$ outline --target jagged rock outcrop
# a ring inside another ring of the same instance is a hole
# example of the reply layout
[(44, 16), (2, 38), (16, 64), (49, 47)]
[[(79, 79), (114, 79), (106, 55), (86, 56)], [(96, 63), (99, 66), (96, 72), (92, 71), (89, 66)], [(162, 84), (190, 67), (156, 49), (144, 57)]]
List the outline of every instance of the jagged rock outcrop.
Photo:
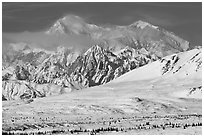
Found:
[[(109, 51), (104, 49), (97, 45), (91, 48), (81, 55), (75, 56), (73, 61), (69, 61), (70, 57), (73, 58), (73, 53), (69, 51), (69, 54), (64, 48), (59, 55), (59, 51), (55, 54), (43, 62), (36, 70), (33, 81), (40, 84), (49, 83), (54, 83), (64, 85), (68, 87), (72, 84), (75, 83), (81, 84), (82, 87), (86, 87), (103, 84), (108, 82), (113, 79), (135, 68), (146, 64), (157, 59), (155, 56), (151, 56), (146, 53), (142, 53), (142, 50), (137, 52), (132, 48), (126, 48), (121, 51), (118, 55), (116, 55)], [(71, 83), (69, 84), (63, 84), (65, 83)]]
[(71, 88), (66, 88), (53, 84), (39, 84), (25, 81), (19, 80), (8, 80), (2, 82), (2, 96), (3, 100), (16, 100), (20, 99), (27, 100), (39, 97), (44, 97), (52, 95), (57, 95), (72, 91), (69, 89)]
[(121, 50), (119, 53), (115, 54), (97, 45), (95, 45), (88, 50), (83, 54), (76, 59), (76, 61), (68, 66), (68, 70), (74, 70), (69, 73), (70, 78), (72, 78), (71, 81), (79, 81), (79, 83), (85, 83), (85, 85), (83, 84), (82, 86), (88, 87), (92, 86), (99, 85), (109, 82), (109, 81), (114, 79), (131, 70), (149, 63), (158, 59), (155, 55), (150, 55), (146, 50), (146, 53), (142, 53), (142, 50), (136, 52), (136, 50), (132, 48), (127, 47)]
[[(118, 52), (114, 53), (97, 45), (93, 46), (85, 52), (80, 54), (72, 51), (72, 49), (67, 49), (63, 47), (59, 47), (57, 51), (46, 58), (40, 65), (36, 66), (29, 64), (31, 63), (21, 64), (23, 63), (17, 65), (8, 71), (8, 69), (3, 69), (3, 81), (9, 82), (9, 80), (25, 81), (29, 83), (35, 83), (40, 85), (51, 84), (57, 85), (61, 88), (66, 88), (70, 90), (80, 89), (93, 86), (104, 84), (114, 79), (131, 70), (149, 63), (158, 59), (156, 55), (150, 53), (144, 49), (137, 50), (130, 47), (126, 47)], [(25, 84), (9, 84), (17, 93), (19, 88), (23, 85), (23, 89), (20, 94), (26, 92), (24, 95), (29, 96), (32, 90), (27, 91), (28, 86), (25, 86)], [(13, 96), (9, 99), (15, 99)], [(10, 92), (11, 88), (6, 91)], [(3, 96), (7, 99), (8, 97)]]
[(196, 87), (190, 88), (188, 94), (186, 95), (191, 97), (192, 96), (200, 96), (201, 99), (202, 97), (202, 86), (200, 86)]

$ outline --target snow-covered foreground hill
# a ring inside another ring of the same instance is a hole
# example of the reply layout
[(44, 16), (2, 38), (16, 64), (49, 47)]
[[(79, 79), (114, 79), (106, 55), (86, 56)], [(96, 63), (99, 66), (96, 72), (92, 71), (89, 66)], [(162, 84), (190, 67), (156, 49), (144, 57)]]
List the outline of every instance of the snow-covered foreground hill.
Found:
[(131, 71), (125, 74), (109, 83), (102, 85), (60, 95), (43, 98), (35, 98), (33, 102), (26, 104), (22, 101), (9, 101), (3, 102), (3, 134), (15, 134), (19, 133), (24, 134), (104, 134), (121, 134), (125, 133), (138, 134), (201, 134), (202, 118), (202, 75), (201, 77), (202, 69), (201, 49), (195, 49), (193, 50), (168, 56), (157, 61)]
[(183, 78), (187, 78), (191, 76), (195, 76), (195, 78), (200, 78), (201, 80), (202, 68), (202, 56), (201, 49), (194, 49), (186, 52), (182, 52), (178, 54), (175, 54), (168, 56), (165, 57), (152, 63), (139, 68), (131, 71), (121, 76), (113, 81), (111, 82), (120, 82), (135, 81), (142, 80), (160, 78), (158, 77), (166, 78), (172, 76), (170, 77)]

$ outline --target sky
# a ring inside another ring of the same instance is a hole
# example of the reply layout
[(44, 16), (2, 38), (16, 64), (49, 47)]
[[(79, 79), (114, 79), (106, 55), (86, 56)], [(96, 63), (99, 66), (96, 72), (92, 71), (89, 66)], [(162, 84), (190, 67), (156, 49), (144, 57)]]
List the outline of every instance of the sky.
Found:
[(58, 3), (30, 3), (32, 2), (24, 3), (20, 2), (16, 3), (5, 3), (5, 1), (2, 5), (2, 29), (3, 33), (17, 33), (26, 31), (31, 32), (35, 32), (45, 30), (49, 28), (56, 20), (68, 14), (73, 14), (82, 17), (86, 22), (91, 23), (98, 25), (129, 25), (138, 20), (146, 21), (154, 25), (162, 27), (167, 30), (173, 32), (177, 35), (184, 39), (189, 41), (193, 45), (202, 45), (202, 3), (177, 3), (179, 2), (169, 3), (165, 2), (161, 3), (149, 3), (151, 2), (140, 3), (136, 2), (132, 3), (102, 3), (98, 2), (94, 3), (89, 2), (83, 3), (73, 3), (69, 2), (65, 3), (60, 2)]

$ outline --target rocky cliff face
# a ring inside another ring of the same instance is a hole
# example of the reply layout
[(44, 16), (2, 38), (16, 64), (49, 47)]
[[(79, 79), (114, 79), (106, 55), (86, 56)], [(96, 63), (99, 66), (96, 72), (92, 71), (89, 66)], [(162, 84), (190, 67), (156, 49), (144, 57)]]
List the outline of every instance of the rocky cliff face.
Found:
[[(143, 49), (137, 51), (133, 48), (127, 47), (123, 49), (116, 54), (113, 53), (97, 45), (95, 45), (89, 49), (84, 53), (80, 55), (76, 58), (74, 58), (74, 61), (70, 62), (66, 66), (68, 56), (73, 53), (60, 55), (60, 57), (65, 57), (59, 59), (55, 56), (55, 62), (51, 61), (53, 59), (45, 60), (40, 67), (38, 67), (34, 81), (41, 83), (47, 83), (52, 82), (59, 78), (60, 79), (66, 79), (68, 83), (76, 85), (76, 83), (80, 85), (79, 87), (87, 87), (104, 84), (110, 81), (131, 70), (149, 63), (158, 59), (157, 55), (152, 55)], [(62, 59), (65, 62), (61, 62)], [(69, 86), (69, 85), (63, 84)]]

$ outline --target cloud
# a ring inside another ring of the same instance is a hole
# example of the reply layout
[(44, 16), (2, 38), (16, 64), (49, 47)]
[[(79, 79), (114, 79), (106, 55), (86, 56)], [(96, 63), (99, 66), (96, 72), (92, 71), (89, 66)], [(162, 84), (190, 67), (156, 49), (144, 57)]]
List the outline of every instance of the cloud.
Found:
[(40, 48), (48, 50), (57, 50), (55, 49), (59, 46), (69, 47), (72, 47), (76, 49), (81, 50), (84, 48), (90, 47), (91, 46), (95, 44), (95, 41), (94, 41), (88, 37), (80, 35), (73, 35), (69, 34), (65, 35), (49, 35), (44, 33), (46, 32), (24, 32), (22, 33), (4, 33), (3, 32), (2, 37), (4, 44), (12, 42), (13, 43), (17, 43), (21, 42), (29, 44), (31, 47), (36, 48)]

